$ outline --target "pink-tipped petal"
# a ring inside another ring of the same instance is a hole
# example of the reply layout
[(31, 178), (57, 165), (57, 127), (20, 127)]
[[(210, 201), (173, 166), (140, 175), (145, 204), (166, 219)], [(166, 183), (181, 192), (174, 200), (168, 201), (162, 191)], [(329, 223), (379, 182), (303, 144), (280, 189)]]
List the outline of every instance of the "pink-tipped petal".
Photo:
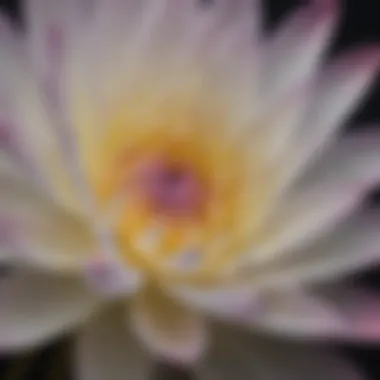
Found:
[(92, 9), (92, 1), (82, 0), (68, 0), (63, 2), (58, 0), (28, 0), (26, 3), (26, 22), (28, 33), (28, 40), (31, 56), (39, 74), (44, 76), (49, 73), (56, 72), (57, 67), (62, 64), (66, 54), (66, 49), (71, 45), (72, 41), (81, 30), (81, 25)]
[(143, 293), (138, 295), (131, 306), (131, 318), (132, 328), (145, 346), (153, 355), (160, 359), (171, 362), (172, 364), (189, 365), (193, 364), (201, 358), (207, 346), (207, 333), (202, 319), (199, 315), (167, 296), (159, 290), (151, 289), (146, 289)]
[(378, 212), (364, 211), (353, 216), (333, 230), (330, 234), (311, 245), (292, 251), (286, 252), (275, 260), (264, 265), (253, 267), (249, 270), (245, 269), (248, 277), (257, 288), (269, 286), (281, 286), (319, 283), (345, 276), (355, 271), (361, 270), (380, 263), (380, 216)]
[(81, 212), (87, 213), (92, 211), (92, 195), (83, 172), (82, 158), (78, 151), (78, 136), (72, 127), (73, 121), (69, 115), (70, 109), (65, 93), (69, 62), (72, 57), (72, 51), (76, 49), (75, 40), (83, 31), (93, 7), (92, 1), (81, 1), (69, 0), (64, 2), (41, 0), (29, 0), (27, 4), (26, 20), (28, 31), (28, 45), (35, 68), (36, 78), (39, 83), (35, 96), (39, 95), (46, 112), (49, 128), (48, 135), (52, 133), (56, 139), (54, 141), (58, 152), (59, 158), (53, 171), (63, 172), (63, 177), (70, 189), (71, 194), (80, 205)]
[(249, 323), (254, 328), (260, 328), (266, 331), (274, 332), (281, 335), (308, 339), (313, 338), (321, 339), (332, 336), (342, 335), (347, 327), (345, 318), (329, 304), (306, 292), (296, 288), (280, 289), (276, 291), (268, 292), (262, 296), (262, 303), (261, 312), (254, 315), (248, 315), (242, 316), (240, 322), (244, 324), (244, 322)]
[(320, 62), (327, 47), (329, 45), (336, 21), (338, 12), (337, 1), (322, 2), (316, 1), (311, 1), (310, 4), (295, 12), (293, 16), (286, 20), (283, 25), (279, 27), (271, 38), (267, 41), (268, 45), (264, 60), (262, 67), (263, 73), (262, 91), (264, 101), (273, 102), (290, 90), (299, 86), (304, 82), (310, 82), (310, 78), (315, 74), (315, 70)]
[(21, 38), (15, 38), (12, 44), (0, 37), (0, 118), (4, 148), (10, 159), (28, 174), (24, 175), (35, 182), (46, 191), (54, 192), (54, 196), (70, 204), (73, 208), (73, 192), (63, 167), (58, 146), (51, 128), (52, 124), (47, 115), (44, 102), (35, 73), (31, 66), (25, 45)]
[(25, 350), (29, 350), (77, 327), (96, 309), (99, 300), (77, 277), (51, 277), (40, 274), (34, 275), (19, 273), (14, 273), (1, 280), (0, 287), (0, 352), (4, 354)]
[(353, 112), (368, 90), (380, 68), (380, 46), (369, 46), (346, 53), (326, 70), (318, 81), (316, 86), (314, 95), (310, 100), (310, 105), (305, 112), (305, 116), (301, 121), (297, 139), (295, 143), (298, 148), (294, 148), (293, 156), (295, 161), (294, 171), (300, 172), (318, 154), (325, 148)]
[(125, 323), (125, 311), (123, 307), (119, 305), (110, 307), (93, 317), (80, 333), (78, 337), (75, 374), (77, 379), (86, 380), (123, 380), (127, 379), (136, 380), (148, 380), (153, 367), (153, 363), (144, 350), (142, 350), (132, 333)]
[(320, 297), (321, 301), (329, 304), (336, 309), (345, 321), (345, 329), (339, 334), (337, 334), (337, 338), (348, 341), (371, 343), (378, 343), (380, 340), (380, 294), (362, 287), (357, 287), (341, 284), (339, 285), (327, 285), (316, 291), (315, 295)]

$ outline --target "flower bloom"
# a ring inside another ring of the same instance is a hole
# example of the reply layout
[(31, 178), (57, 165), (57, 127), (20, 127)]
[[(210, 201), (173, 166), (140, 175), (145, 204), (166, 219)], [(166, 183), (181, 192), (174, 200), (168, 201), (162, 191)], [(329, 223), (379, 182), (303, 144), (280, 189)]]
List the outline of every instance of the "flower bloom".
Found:
[(0, 351), (11, 354), (40, 345), (79, 326), (76, 375), (79, 380), (147, 379), (154, 358), (193, 367), (200, 379), (301, 380), (305, 379), (348, 380), (362, 377), (329, 349), (310, 341), (380, 341), (380, 305), (375, 296), (360, 288), (338, 284), (337, 280), (380, 261), (380, 215), (363, 207), (365, 197), (380, 181), (380, 135), (369, 129), (337, 139), (338, 132), (373, 80), (380, 63), (380, 47), (367, 46), (348, 52), (325, 66), (324, 58), (336, 24), (338, 6), (336, 1), (312, 1), (289, 17), (270, 35), (263, 35), (258, 0), (215, 0), (211, 5), (193, 0), (26, 0), (26, 34), (13, 29), (5, 19), (0, 24), (1, 262), (14, 269), (0, 282)]

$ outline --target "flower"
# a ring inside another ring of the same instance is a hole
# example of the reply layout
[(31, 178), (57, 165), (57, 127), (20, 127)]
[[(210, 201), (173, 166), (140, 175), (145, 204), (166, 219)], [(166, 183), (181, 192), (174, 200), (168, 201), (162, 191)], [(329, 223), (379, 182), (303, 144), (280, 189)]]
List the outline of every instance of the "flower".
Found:
[(259, 3), (253, 0), (222, 0), (209, 4), (188, 0), (118, 0), (98, 1), (72, 0), (27, 0), (26, 35), (2, 21), (0, 28), (1, 180), (1, 261), (14, 269), (0, 282), (0, 347), (5, 354), (32, 348), (78, 326), (77, 375), (79, 380), (145, 379), (153, 357), (194, 368), (200, 379), (312, 379), (356, 379), (360, 376), (326, 347), (316, 347), (315, 340), (376, 341), (380, 339), (379, 301), (363, 289), (336, 283), (344, 276), (377, 263), (380, 257), (379, 215), (363, 206), (364, 197), (380, 182), (380, 135), (370, 130), (337, 138), (338, 132), (372, 82), (380, 63), (380, 47), (366, 46), (345, 54), (324, 66), (325, 54), (333, 33), (339, 7), (336, 1), (312, 1), (284, 22), (273, 35), (261, 35)]

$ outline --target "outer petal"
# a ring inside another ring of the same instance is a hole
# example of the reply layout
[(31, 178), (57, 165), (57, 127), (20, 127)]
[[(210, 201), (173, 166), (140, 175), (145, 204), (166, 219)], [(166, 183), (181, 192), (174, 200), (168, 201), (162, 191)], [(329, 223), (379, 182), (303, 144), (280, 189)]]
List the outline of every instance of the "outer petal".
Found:
[(380, 297), (368, 290), (342, 285), (328, 285), (316, 290), (290, 288), (264, 293), (261, 298), (261, 307), (259, 312), (253, 315), (245, 314), (236, 315), (240, 323), (248, 322), (254, 328), (260, 328), (266, 331), (286, 336), (294, 336), (308, 340), (312, 339), (323, 340), (328, 339), (334, 341), (349, 341), (380, 342)]
[(76, 199), (75, 191), (65, 169), (54, 132), (51, 128), (52, 124), (46, 112), (46, 105), (34, 71), (32, 70), (23, 41), (19, 35), (12, 34), (10, 38), (6, 38), (11, 32), (0, 37), (0, 127), (2, 139), (1, 144), (1, 149), (6, 150), (12, 160), (24, 171), (24, 175), (29, 178), (61, 200), (72, 206)]
[(141, 350), (130, 331), (125, 325), (125, 317), (124, 308), (120, 307), (112, 307), (92, 319), (79, 336), (77, 351), (77, 380), (124, 380), (129, 378), (135, 380), (148, 380), (152, 365), (147, 355)]
[(377, 212), (364, 212), (352, 217), (333, 231), (326, 237), (312, 245), (294, 251), (284, 252), (282, 256), (271, 262), (252, 268), (242, 265), (241, 269), (246, 273), (249, 279), (256, 287), (263, 286), (280, 286), (288, 284), (317, 283), (348, 274), (353, 271), (365, 268), (378, 263), (380, 259), (379, 251), (380, 243), (380, 220)]
[(228, 286), (209, 289), (207, 288), (187, 288), (175, 285), (169, 290), (173, 296), (189, 305), (189, 307), (196, 309), (217, 319), (234, 320), (248, 315), (252, 317), (261, 311), (261, 304), (260, 299), (255, 290), (250, 284), (246, 285), (237, 285), (232, 284)]
[(284, 95), (285, 93), (298, 87), (305, 82), (309, 82), (314, 73), (330, 40), (336, 20), (337, 12), (337, 1), (310, 1), (310, 5), (306, 6), (295, 13), (293, 17), (289, 18), (285, 22), (267, 42), (268, 46), (262, 68), (263, 71), (262, 76), (263, 80), (262, 89), (265, 100), (271, 103)]
[(64, 52), (71, 44), (72, 40), (79, 31), (87, 12), (87, 16), (93, 5), (93, 0), (68, 0), (63, 2), (55, 0), (26, 0), (26, 22), (28, 30), (27, 33), (31, 56), (39, 72), (44, 75), (49, 74), (52, 70), (56, 70), (58, 66), (62, 64), (62, 60), (65, 56)]
[[(1, 169), (3, 169), (3, 155), (7, 152), (24, 171), (24, 175), (37, 181), (41, 186), (48, 187), (48, 181), (42, 168), (38, 169), (38, 153), (33, 149), (38, 142), (40, 148), (51, 141), (45, 132), (46, 120), (41, 113), (41, 105), (37, 95), (33, 93), (36, 84), (32, 81), (31, 73), (26, 64), (27, 59), (21, 35), (15, 31), (10, 22), (0, 15), (0, 137), (1, 159)], [(25, 133), (20, 129), (20, 125), (26, 126)]]
[(311, 337), (322, 339), (331, 336), (342, 336), (346, 328), (346, 320), (333, 306), (315, 297), (300, 289), (290, 288), (266, 293), (262, 295), (261, 301), (262, 305), (260, 312), (252, 316), (246, 315), (241, 315), (241, 323), (246, 317), (255, 329), (258, 327), (279, 334), (309, 338)]
[(329, 349), (321, 347), (316, 348), (310, 344), (306, 345), (275, 341), (268, 337), (252, 336), (235, 331), (220, 328), (215, 330), (214, 343), (209, 356), (199, 370), (199, 379), (204, 380), (209, 380), (213, 379), (224, 380), (234, 379), (239, 380), (253, 379), (258, 380), (335, 380), (365, 380), (362, 376), (346, 362)]
[(361, 132), (357, 132), (344, 136), (325, 153), (304, 175), (296, 185), (302, 189), (309, 184), (315, 184), (321, 191), (325, 189), (334, 188), (340, 189), (343, 195), (345, 192), (364, 192), (372, 187), (377, 186), (380, 182), (380, 135), (377, 125), (372, 128), (367, 128)]
[(263, 229), (258, 233), (257, 250), (251, 257), (252, 262), (257, 260), (261, 261), (272, 260), (287, 251), (300, 248), (327, 233), (346, 217), (354, 212), (373, 187), (380, 183), (380, 134), (370, 128), (368, 131), (355, 133), (343, 138), (323, 155), (297, 183), (290, 187), (275, 209)]
[(88, 257), (91, 253), (96, 252), (95, 240), (84, 221), (70, 214), (55, 204), (53, 200), (26, 182), (18, 178), (1, 177), (2, 181), (0, 207), (2, 223), (8, 226), (10, 239), (9, 244), (20, 254), (13, 258), (29, 265), (44, 267), (48, 269), (67, 270), (77, 270), (84, 258)]
[(284, 252), (289, 251), (303, 247), (318, 239), (325, 234), (327, 234), (340, 222), (355, 211), (366, 194), (360, 191), (356, 188), (351, 190), (345, 189), (343, 183), (339, 186), (329, 188), (329, 183), (320, 182), (319, 184), (312, 184), (304, 189), (298, 189), (288, 196), (280, 200), (281, 204), (274, 210), (267, 222), (267, 225), (259, 232), (255, 243), (256, 247), (255, 251), (247, 261), (253, 262), (269, 262), (281, 256)]
[(190, 310), (173, 300), (169, 298), (161, 291), (147, 288), (143, 293), (138, 296), (132, 305), (131, 311), (132, 324), (133, 328), (146, 346), (153, 354), (164, 359), (185, 364), (192, 363), (200, 358), (203, 353), (207, 343), (205, 327), (199, 317)]
[(316, 291), (315, 296), (320, 298), (323, 302), (328, 303), (334, 307), (345, 319), (345, 329), (339, 338), (349, 340), (379, 343), (380, 339), (380, 295), (368, 289), (346, 285), (328, 285)]
[(372, 82), (380, 67), (380, 47), (366, 47), (345, 54), (327, 69), (317, 83), (314, 95), (310, 100), (310, 105), (305, 112), (305, 117), (301, 120), (300, 127), (298, 131), (298, 138), (295, 139), (294, 152), (295, 167), (293, 167), (293, 172), (297, 173), (308, 164), (315, 155), (321, 151), (353, 112), (357, 104), (367, 92), (368, 88)]
[(84, 322), (87, 317), (94, 311), (100, 301), (79, 279), (71, 277), (51, 277), (43, 275), (30, 275), (22, 273), (13, 273), (1, 280), (0, 287), (0, 350), (5, 353), (21, 350), (30, 349), (34, 346), (45, 343), (56, 336), (64, 333)]

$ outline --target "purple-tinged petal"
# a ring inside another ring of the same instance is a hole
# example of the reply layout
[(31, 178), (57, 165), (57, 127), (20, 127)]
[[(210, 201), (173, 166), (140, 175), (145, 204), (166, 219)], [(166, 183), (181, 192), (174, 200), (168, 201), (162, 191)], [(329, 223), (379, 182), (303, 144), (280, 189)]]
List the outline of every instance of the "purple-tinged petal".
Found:
[(32, 58), (39, 74), (45, 75), (48, 73), (55, 72), (56, 66), (60, 66), (65, 56), (65, 50), (71, 46), (72, 41), (80, 31), (86, 18), (92, 9), (93, 0), (67, 0), (63, 1), (55, 0), (28, 0), (26, 3), (26, 20), (28, 41)]
[(342, 284), (340, 285), (328, 285), (316, 291), (315, 296), (320, 298), (322, 302), (328, 303), (337, 310), (345, 321), (345, 329), (336, 337), (349, 341), (354, 341), (370, 343), (378, 343), (380, 340), (380, 294), (365, 288), (349, 286)]
[(263, 81), (261, 87), (263, 98), (263, 103), (277, 101), (279, 97), (284, 96), (288, 91), (298, 87), (305, 82), (309, 82), (322, 58), (324, 53), (330, 42), (336, 21), (338, 8), (337, 1), (320, 1), (316, 0), (298, 11), (284, 22), (267, 42), (268, 44), (262, 67), (263, 72), (262, 75)]
[(29, 177), (41, 187), (72, 207), (80, 207), (74, 202), (75, 197), (72, 187), (65, 172), (56, 139), (51, 128), (51, 124), (47, 115), (44, 102), (35, 73), (30, 66), (26, 50), (22, 40), (16, 38), (13, 45), (0, 37), (0, 49), (1, 53), (0, 66), (0, 116), (2, 125), (3, 143), (7, 145), (2, 147), (8, 156), (7, 160), (11, 160), (23, 170), (28, 172), (25, 177)]
[(261, 296), (261, 311), (253, 315), (242, 315), (237, 321), (243, 324), (247, 323), (253, 328), (257, 328), (281, 335), (293, 337), (309, 339), (310, 338), (323, 339), (327, 337), (343, 335), (347, 327), (345, 317), (338, 312), (332, 305), (300, 289), (294, 288), (286, 288), (267, 292)]

